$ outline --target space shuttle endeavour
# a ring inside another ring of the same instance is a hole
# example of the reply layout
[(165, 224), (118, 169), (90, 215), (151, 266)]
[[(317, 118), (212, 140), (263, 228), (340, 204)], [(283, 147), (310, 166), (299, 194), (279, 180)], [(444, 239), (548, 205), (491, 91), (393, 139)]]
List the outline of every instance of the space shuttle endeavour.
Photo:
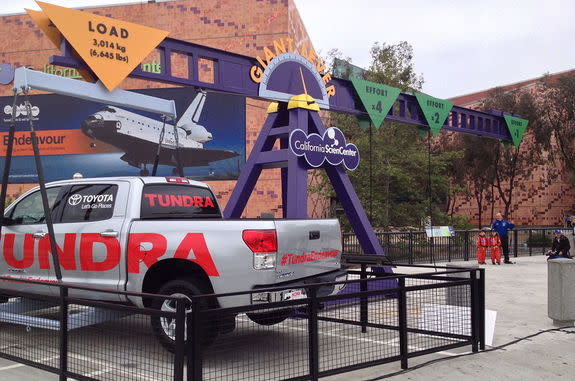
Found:
[[(141, 169), (141, 175), (148, 175), (147, 164), (153, 164), (164, 125), (163, 121), (153, 119), (113, 106), (104, 106), (101, 110), (91, 115), (81, 122), (81, 129), (85, 135), (112, 145), (126, 153), (120, 158), (130, 165)], [(211, 141), (214, 136), (203, 126), (198, 124), (206, 99), (206, 92), (200, 90), (188, 108), (176, 123), (177, 141), (183, 167), (206, 166), (212, 162), (226, 159), (240, 155), (234, 151), (211, 149), (204, 148), (204, 143)], [(166, 123), (160, 151), (159, 161), (160, 165), (176, 166), (176, 138), (173, 125)]]

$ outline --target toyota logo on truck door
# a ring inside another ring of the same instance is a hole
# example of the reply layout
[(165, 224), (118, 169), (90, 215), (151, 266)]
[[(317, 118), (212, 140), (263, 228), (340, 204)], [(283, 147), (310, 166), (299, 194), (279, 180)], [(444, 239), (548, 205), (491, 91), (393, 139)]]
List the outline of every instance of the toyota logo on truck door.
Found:
[(82, 200), (82, 196), (79, 194), (74, 194), (68, 198), (68, 202), (71, 206), (75, 206), (79, 204)]

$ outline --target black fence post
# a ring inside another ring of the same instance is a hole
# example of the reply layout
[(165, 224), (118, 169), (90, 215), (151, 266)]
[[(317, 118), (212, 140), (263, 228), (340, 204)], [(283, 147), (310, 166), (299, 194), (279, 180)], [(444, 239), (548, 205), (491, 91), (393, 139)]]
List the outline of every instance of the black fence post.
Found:
[(415, 263), (414, 262), (413, 257), (413, 234), (411, 230), (409, 232), (409, 241), (408, 245), (409, 251), (408, 263), (411, 264)]
[(14, 90), (14, 97), (12, 109), (12, 116), (8, 136), (8, 144), (6, 149), (5, 158), (4, 168), (1, 187), (0, 194), (0, 237), (1, 235), (1, 231), (4, 224), (4, 215), (9, 178), (9, 174), (11, 169), (11, 162), (14, 143), (15, 127), (15, 121), (17, 105), (17, 92), (18, 91)]
[(401, 365), (402, 369), (408, 369), (408, 346), (407, 323), (407, 305), (405, 285), (405, 278), (401, 276), (398, 280), (398, 285), (399, 289), (398, 296), (398, 317), (400, 349)]
[(529, 256), (532, 256), (532, 242), (533, 244), (532, 237), (532, 230), (530, 227), (529, 232), (527, 245), (529, 249)]
[(67, 381), (68, 363), (68, 299), (67, 301), (68, 293), (68, 288), (65, 286), (60, 286), (60, 317), (59, 325), (60, 331), (59, 364), (59, 381)]
[(479, 348), (478, 344), (479, 342), (478, 338), (479, 336), (479, 302), (479, 294), (477, 276), (477, 270), (470, 270), (471, 286), (470, 284), (471, 300), (471, 327), (472, 349), (473, 352), (478, 352)]
[(363, 263), (361, 265), (360, 286), (360, 290), (362, 294), (360, 298), (360, 310), (361, 332), (366, 334), (368, 319), (368, 299), (365, 295), (368, 289), (367, 282), (367, 265)]
[(182, 298), (178, 298), (176, 301), (176, 315), (175, 338), (174, 367), (174, 381), (183, 381), (184, 356), (185, 352), (185, 328), (186, 320), (185, 305), (186, 299)]
[(479, 297), (478, 303), (479, 315), (479, 334), (480, 350), (485, 350), (485, 269), (479, 269), (478, 291)]
[(518, 230), (516, 229), (513, 230), (514, 234), (514, 256), (517, 257), (518, 257)]
[(450, 236), (448, 237), (446, 237), (448, 241), (448, 262), (451, 262), (452, 258), (452, 237)]
[(310, 380), (315, 381), (319, 380), (319, 350), (318, 327), (318, 315), (317, 286), (310, 286), (308, 290), (308, 304), (309, 314), (308, 319), (309, 349), (309, 364)]
[(187, 315), (187, 346), (187, 381), (201, 381), (203, 375), (202, 366), (201, 325), (201, 304), (198, 298), (192, 298), (192, 312)]
[(464, 259), (465, 261), (469, 261), (469, 232), (470, 231), (466, 230), (464, 236)]

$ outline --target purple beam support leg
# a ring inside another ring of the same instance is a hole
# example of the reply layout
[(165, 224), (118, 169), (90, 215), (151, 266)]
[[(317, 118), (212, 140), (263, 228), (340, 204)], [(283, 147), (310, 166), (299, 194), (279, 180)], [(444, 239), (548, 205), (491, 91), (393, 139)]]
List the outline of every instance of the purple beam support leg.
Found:
[(275, 140), (269, 136), (270, 131), (275, 124), (278, 117), (277, 113), (269, 115), (263, 127), (253, 148), (249, 158), (241, 172), (235, 187), (223, 213), (225, 218), (240, 218), (243, 212), (256, 183), (261, 173), (262, 166), (256, 163), (260, 152), (270, 150)]
[(327, 165), (324, 168), (333, 186), (338, 198), (342, 205), (365, 254), (384, 254), (383, 249), (378, 240), (361, 205), (361, 203), (355, 192), (352, 184), (343, 167)]
[[(363, 250), (367, 254), (384, 254), (384, 251), (378, 240), (349, 178), (346, 173), (344, 168), (340, 166), (335, 167), (330, 165), (323, 166), (342, 205)], [(310, 130), (322, 136), (326, 130), (318, 113), (310, 113), (312, 122)]]
[(286, 211), (286, 218), (307, 218), (307, 167), (302, 162), (301, 158), (292, 155), (288, 161), (287, 192), (286, 203), (284, 207)]
[(288, 186), (288, 169), (286, 168), (281, 168), (281, 172), (282, 194), (282, 218), (287, 218), (286, 213), (287, 198)]
[[(284, 207), (286, 211), (286, 218), (307, 218), (307, 185), (308, 176), (307, 171), (308, 169), (303, 160), (304, 159), (291, 154), (288, 160), (287, 175), (287, 195)], [(307, 135), (308, 129), (309, 111), (298, 108), (289, 110), (289, 123), (290, 131), (297, 129), (302, 129)]]

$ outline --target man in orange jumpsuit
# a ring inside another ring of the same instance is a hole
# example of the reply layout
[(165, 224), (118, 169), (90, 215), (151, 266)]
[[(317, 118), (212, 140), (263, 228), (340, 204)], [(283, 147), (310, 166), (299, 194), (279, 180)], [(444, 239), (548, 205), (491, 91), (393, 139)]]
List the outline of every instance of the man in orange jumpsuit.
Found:
[(479, 264), (485, 264), (486, 255), (487, 253), (487, 249), (489, 245), (488, 238), (485, 234), (485, 230), (481, 230), (477, 239), (476, 245), (477, 249), (477, 259)]

